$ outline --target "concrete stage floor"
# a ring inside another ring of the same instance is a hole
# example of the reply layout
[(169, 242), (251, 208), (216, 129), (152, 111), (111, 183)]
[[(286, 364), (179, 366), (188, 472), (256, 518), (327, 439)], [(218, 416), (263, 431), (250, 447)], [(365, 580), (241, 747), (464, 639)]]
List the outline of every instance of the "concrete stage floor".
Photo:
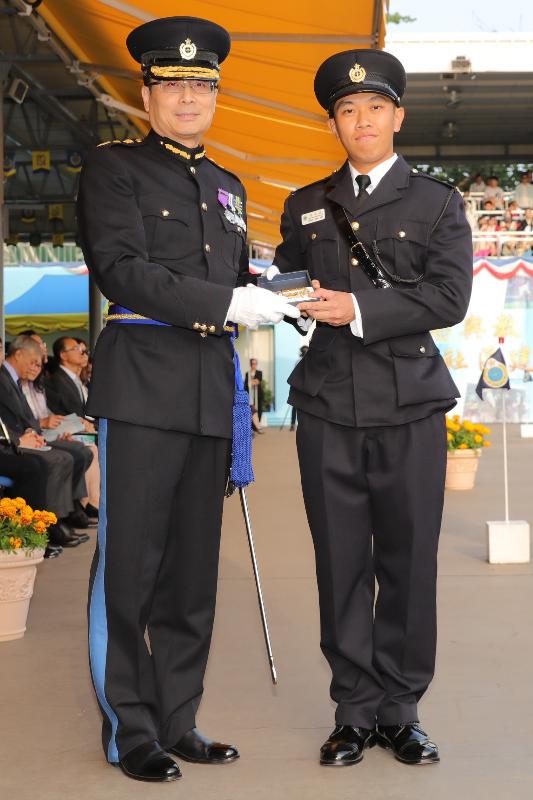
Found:
[[(100, 746), (100, 719), (91, 688), (86, 660), (85, 606), (87, 577), (95, 540), (40, 566), (26, 636), (21, 641), (0, 644), (0, 797), (11, 800), (126, 800), (180, 797), (190, 800), (354, 800), (377, 800), (430, 797), (434, 800), (523, 799), (533, 797), (533, 586), (531, 565), (491, 566), (486, 562), (485, 520), (503, 518), (501, 431), (495, 426), (493, 448), (483, 453), (476, 488), (470, 492), (448, 492), (441, 545), (439, 593), (440, 622), (437, 675), (421, 706), (421, 721), (440, 747), (442, 763), (422, 769), (402, 765), (379, 747), (367, 752), (362, 764), (342, 770), (322, 769), (317, 762), (318, 749), (332, 728), (333, 708), (328, 696), (329, 672), (319, 649), (318, 611), (312, 547), (301, 498), (293, 434), (272, 429), (254, 441), (257, 483), (248, 491), (279, 679), (273, 688), (267, 665), (248, 550), (238, 498), (234, 497), (226, 504), (216, 625), (199, 725), (204, 732), (239, 745), (242, 759), (224, 767), (183, 764), (183, 780), (163, 786), (137, 783), (105, 764)], [(511, 517), (533, 521), (533, 440), (520, 440), (517, 426), (510, 427)]]

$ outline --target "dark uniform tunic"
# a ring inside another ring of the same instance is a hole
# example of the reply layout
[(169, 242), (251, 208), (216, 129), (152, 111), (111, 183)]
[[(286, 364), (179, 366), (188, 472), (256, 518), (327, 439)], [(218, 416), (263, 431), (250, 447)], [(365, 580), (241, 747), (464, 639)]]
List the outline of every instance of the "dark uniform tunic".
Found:
[[(108, 324), (97, 342), (87, 413), (100, 419), (99, 431), (102, 484), (98, 547), (93, 565), (89, 601), (91, 670), (104, 721), (102, 742), (109, 761), (116, 761), (137, 746), (154, 739), (169, 747), (195, 724), (195, 712), (200, 700), (214, 613), (221, 518), (232, 420), (234, 373), (231, 342), (223, 326), (235, 285), (249, 280), (245, 230), (227, 219), (221, 197), (241, 198), (244, 213), (244, 188), (237, 178), (205, 157), (202, 148), (190, 150), (151, 131), (144, 141), (108, 143), (90, 153), (82, 173), (78, 208), (83, 249), (89, 269), (104, 296), (132, 312), (170, 325)], [(147, 627), (152, 652), (143, 639)]]
[[(305, 268), (327, 289), (355, 293), (361, 312), (363, 339), (354, 336), (349, 325), (337, 327), (319, 323), (306, 354), (289, 377), (291, 402), (298, 410), (298, 445), (304, 499), (315, 546), (321, 613), (322, 647), (333, 671), (331, 695), (338, 704), (337, 723), (373, 728), (377, 718), (383, 724), (396, 724), (417, 720), (417, 704), (433, 675), (436, 637), (435, 614), (436, 552), (442, 512), (446, 451), (444, 412), (452, 408), (459, 393), (429, 331), (458, 323), (466, 314), (472, 283), (472, 244), (461, 197), (452, 187), (416, 172), (400, 156), (363, 203), (357, 203), (348, 162), (334, 175), (293, 193), (287, 200), (281, 226), (283, 239), (273, 261), (284, 272)], [(332, 213), (332, 200), (346, 209), (357, 235), (375, 259), (379, 256), (388, 271), (408, 280), (424, 274), (419, 284), (396, 284), (390, 289), (375, 289), (350, 252), (348, 241), (338, 228)], [(373, 621), (374, 575), (380, 588)]]

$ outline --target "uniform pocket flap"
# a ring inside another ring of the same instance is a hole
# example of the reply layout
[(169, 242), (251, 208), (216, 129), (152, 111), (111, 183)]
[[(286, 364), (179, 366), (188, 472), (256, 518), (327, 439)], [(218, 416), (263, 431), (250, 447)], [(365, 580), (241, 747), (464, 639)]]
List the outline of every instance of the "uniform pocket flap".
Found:
[(221, 218), (224, 227), (226, 231), (236, 233), (244, 238), (246, 235), (246, 231), (240, 226), (228, 220), (226, 216), (222, 213)]
[(377, 240), (386, 239), (393, 239), (400, 242), (405, 241), (411, 241), (426, 247), (429, 239), (429, 226), (427, 223), (410, 220), (389, 220), (379, 219), (377, 229)]
[(190, 225), (190, 210), (176, 204), (176, 199), (169, 199), (168, 202), (158, 196), (147, 195), (139, 197), (139, 205), (142, 217), (157, 217), (164, 221), (169, 220), (173, 220), (181, 222), (186, 225)]
[(391, 351), (394, 356), (411, 358), (416, 357), (428, 357), (441, 355), (439, 350), (432, 338), (428, 335), (414, 336), (397, 338), (389, 341), (389, 346)]

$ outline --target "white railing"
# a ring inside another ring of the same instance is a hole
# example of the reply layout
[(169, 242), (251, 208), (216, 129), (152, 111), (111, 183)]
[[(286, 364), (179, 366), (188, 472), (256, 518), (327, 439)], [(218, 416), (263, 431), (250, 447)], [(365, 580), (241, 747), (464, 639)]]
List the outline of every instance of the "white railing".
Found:
[(533, 232), (519, 231), (474, 231), (472, 235), (474, 255), (476, 257), (512, 257), (533, 255)]

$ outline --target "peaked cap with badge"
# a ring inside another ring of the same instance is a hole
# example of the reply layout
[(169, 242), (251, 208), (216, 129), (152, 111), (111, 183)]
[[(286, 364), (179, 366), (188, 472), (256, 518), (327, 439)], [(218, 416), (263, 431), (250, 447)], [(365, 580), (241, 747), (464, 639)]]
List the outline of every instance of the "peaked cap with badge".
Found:
[[(94, 685), (103, 715), (103, 745), (108, 761), (122, 765), (124, 758), (152, 741), (168, 749), (195, 727), (195, 713), (201, 697), (215, 605), (221, 518), (231, 448), (235, 366), (226, 317), (235, 287), (250, 282), (246, 236), (246, 195), (239, 178), (206, 157), (203, 146), (166, 128), (149, 131), (144, 139), (107, 142), (88, 153), (81, 175), (78, 208), (81, 244), (91, 276), (110, 303), (106, 326), (97, 341), (87, 413), (99, 418), (103, 510), (100, 515), (99, 542), (92, 571), (89, 610), (90, 659)], [(216, 81), (230, 46), (229, 34), (215, 23), (190, 17), (173, 17), (143, 24), (128, 35), (129, 52), (141, 63), (145, 82), (190, 79)], [(151, 656), (143, 639), (146, 625), (150, 632)]]
[(136, 28), (129, 34), (126, 43), (131, 56), (140, 63), (145, 84), (166, 80), (193, 79), (218, 81), (220, 73), (219, 66), (226, 58), (230, 50), (231, 43), (229, 33), (222, 27), (217, 24), (201, 18), (181, 16), (158, 19), (148, 22)]
[(405, 91), (406, 83), (406, 76), (404, 67), (396, 57), (384, 51), (363, 49), (361, 50), (350, 50), (335, 54), (322, 63), (315, 76), (314, 89), (316, 97), (321, 106), (332, 116), (335, 102), (345, 96), (361, 92), (376, 93), (388, 96), (398, 107)]

